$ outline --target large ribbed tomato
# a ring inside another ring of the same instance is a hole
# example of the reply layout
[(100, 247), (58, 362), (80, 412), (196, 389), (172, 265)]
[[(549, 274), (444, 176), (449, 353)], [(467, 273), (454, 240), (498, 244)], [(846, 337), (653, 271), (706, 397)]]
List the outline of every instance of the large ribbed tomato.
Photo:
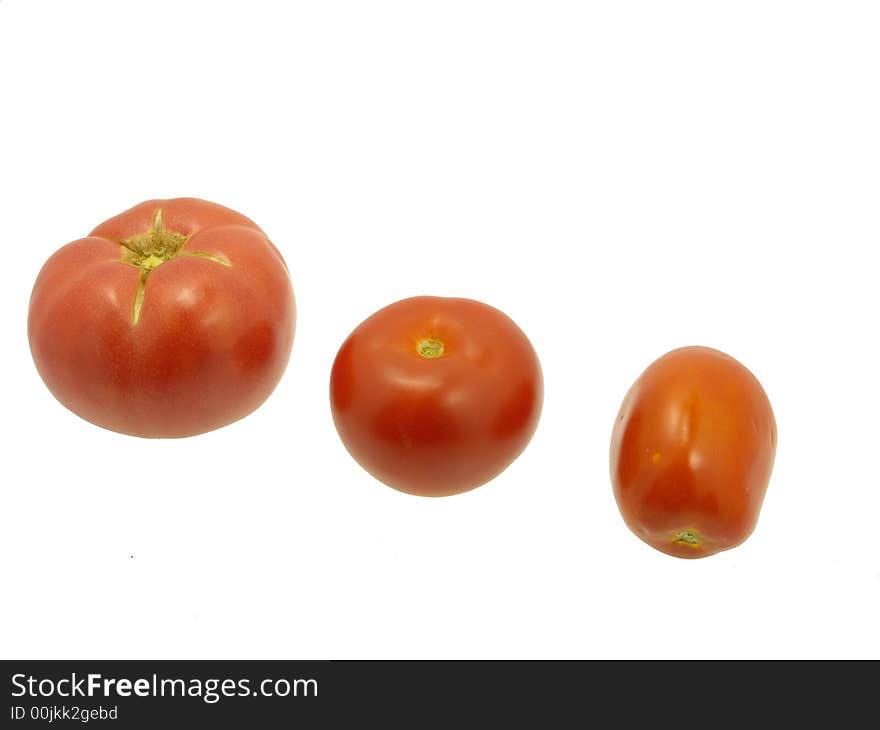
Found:
[(777, 435), (773, 412), (763, 388), (751, 372), (732, 357), (706, 347), (686, 347), (669, 352), (649, 366), (626, 394), (613, 430), (611, 449), (611, 474), (616, 500), (626, 523), (637, 536), (660, 551), (682, 558), (704, 557), (740, 544), (750, 535), (756, 523), (774, 463)]
[(477, 487), (499, 474), (524, 450), (536, 428), (543, 403), (543, 381), (538, 358), (528, 338), (508, 316), (488, 305), (468, 299), (429, 297), (414, 297), (393, 304), (377, 312), (359, 325), (343, 344), (335, 360), (331, 377), (331, 406), (336, 427), (348, 451), (373, 476), (399, 490), (425, 496), (451, 495)]
[(143, 437), (184, 437), (215, 429), (248, 415), (268, 397), (283, 374), (291, 352), (295, 323), (295, 304), (288, 270), (279, 252), (255, 223), (233, 210), (197, 198), (146, 201), (96, 227), (91, 234), (61, 248), (44, 264), (32, 292), (27, 330), (35, 365), (49, 389), (61, 403), (86, 420), (112, 430)]

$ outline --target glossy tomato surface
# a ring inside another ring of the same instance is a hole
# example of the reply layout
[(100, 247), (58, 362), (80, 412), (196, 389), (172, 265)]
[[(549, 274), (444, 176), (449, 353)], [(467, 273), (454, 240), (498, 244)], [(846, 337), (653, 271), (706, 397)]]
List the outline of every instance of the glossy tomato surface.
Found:
[(424, 496), (443, 496), (467, 491), (496, 477), (525, 449), (537, 426), (543, 402), (543, 381), (538, 357), (526, 336), (511, 319), (498, 310), (477, 301), (457, 298), (417, 297), (397, 302), (379, 311), (358, 326), (341, 347), (332, 368), (330, 395), (333, 417), (340, 436), (351, 455), (374, 477), (401, 491)]
[(30, 346), (37, 369), (51, 392), (66, 407), (88, 421), (108, 429), (141, 437), (185, 437), (221, 427), (249, 414), (267, 398), (281, 378), (291, 352), (295, 323), (295, 305), (289, 274), (279, 252), (255, 223), (233, 210), (200, 199), (181, 198), (145, 202), (99, 225), (92, 233), (61, 248), (42, 266), (31, 296), (28, 326)]
[(616, 500), (626, 523), (637, 536), (660, 551), (682, 558), (703, 557), (740, 545), (754, 529), (774, 463), (777, 435), (773, 411), (761, 384), (743, 365), (724, 353), (705, 347), (686, 347), (669, 352), (648, 367), (626, 395), (613, 430), (611, 449), (611, 476)]

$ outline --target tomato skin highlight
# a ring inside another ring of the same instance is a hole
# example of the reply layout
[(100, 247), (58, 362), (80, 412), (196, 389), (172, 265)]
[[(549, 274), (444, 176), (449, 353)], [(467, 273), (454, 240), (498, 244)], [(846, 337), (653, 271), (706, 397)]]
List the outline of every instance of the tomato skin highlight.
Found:
[(610, 456), (611, 477), (616, 501), (626, 523), (639, 538), (658, 550), (680, 558), (700, 558), (735, 547), (747, 539), (755, 527), (773, 467), (777, 441), (776, 422), (768, 398), (756, 377), (735, 359), (719, 351), (704, 347), (686, 347), (671, 351), (653, 363), (638, 378), (625, 397), (613, 429)]
[(400, 491), (423, 496), (446, 496), (467, 491), (488, 482), (503, 471), (525, 449), (537, 427), (543, 402), (543, 382), (539, 360), (528, 338), (508, 316), (485, 304), (467, 299), (422, 296), (402, 300), (376, 312), (357, 327), (341, 346), (332, 368), (330, 388), (331, 408), (337, 431), (352, 457), (375, 478)]
[[(288, 270), (279, 252), (255, 223), (231, 209), (196, 198), (147, 201), (99, 225), (89, 236), (67, 244), (50, 257), (37, 277), (29, 307), (28, 334), (35, 365), (50, 391), (65, 406), (84, 419), (110, 430), (142, 437), (186, 437), (222, 427), (251, 413), (270, 395), (286, 369), (293, 343), (296, 309)], [(153, 228), (171, 240), (167, 261), (149, 249), (150, 241), (142, 240), (137, 253), (123, 245), (146, 235)]]

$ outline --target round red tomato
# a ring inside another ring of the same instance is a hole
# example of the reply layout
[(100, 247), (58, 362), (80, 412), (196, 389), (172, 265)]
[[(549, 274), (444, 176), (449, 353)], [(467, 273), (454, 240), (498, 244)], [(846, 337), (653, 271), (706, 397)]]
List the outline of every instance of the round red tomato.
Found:
[(372, 476), (401, 491), (426, 496), (445, 496), (470, 490), (496, 477), (525, 449), (537, 426), (543, 401), (543, 382), (539, 361), (529, 339), (507, 315), (483, 303), (458, 298), (417, 297), (397, 302), (377, 312), (357, 327), (340, 348), (332, 370), (330, 391), (332, 412), (336, 427), (348, 451)]
[(660, 551), (682, 558), (704, 557), (739, 545), (751, 534), (756, 523), (773, 466), (777, 440), (776, 425), (770, 403), (760, 383), (743, 365), (724, 353), (704, 347), (685, 347), (668, 353), (649, 366), (626, 395), (613, 430), (611, 449), (611, 474), (615, 496), (625, 522), (637, 536)]
[(47, 261), (38, 276), (31, 298), (28, 327), (31, 350), (38, 371), (54, 396), (77, 415), (103, 428), (143, 437), (185, 437), (221, 427), (249, 414), (269, 396), (285, 370), (294, 338), (295, 306), (289, 273), (279, 252), (255, 223), (233, 210), (203, 200), (184, 198), (147, 201), (99, 225), (90, 235), (64, 246)]

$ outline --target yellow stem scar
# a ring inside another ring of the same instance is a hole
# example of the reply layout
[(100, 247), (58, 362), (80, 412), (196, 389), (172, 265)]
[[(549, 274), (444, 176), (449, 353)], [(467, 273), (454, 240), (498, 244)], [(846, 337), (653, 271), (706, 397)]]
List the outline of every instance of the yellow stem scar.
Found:
[(419, 341), (417, 345), (417, 351), (420, 356), (427, 359), (433, 359), (441, 357), (444, 353), (445, 349), (444, 342), (430, 338)]
[(698, 533), (694, 530), (689, 529), (687, 530), (681, 530), (674, 534), (673, 539), (673, 543), (688, 545), (696, 548), (700, 546), (702, 542)]
[(132, 307), (132, 326), (136, 326), (140, 319), (144, 302), (146, 285), (150, 272), (175, 257), (192, 257), (201, 258), (230, 268), (233, 264), (223, 256), (201, 251), (184, 251), (183, 247), (191, 238), (175, 231), (165, 229), (163, 209), (159, 208), (155, 212), (148, 231), (117, 242), (122, 246), (121, 262), (138, 268), (140, 272), (134, 295)]

